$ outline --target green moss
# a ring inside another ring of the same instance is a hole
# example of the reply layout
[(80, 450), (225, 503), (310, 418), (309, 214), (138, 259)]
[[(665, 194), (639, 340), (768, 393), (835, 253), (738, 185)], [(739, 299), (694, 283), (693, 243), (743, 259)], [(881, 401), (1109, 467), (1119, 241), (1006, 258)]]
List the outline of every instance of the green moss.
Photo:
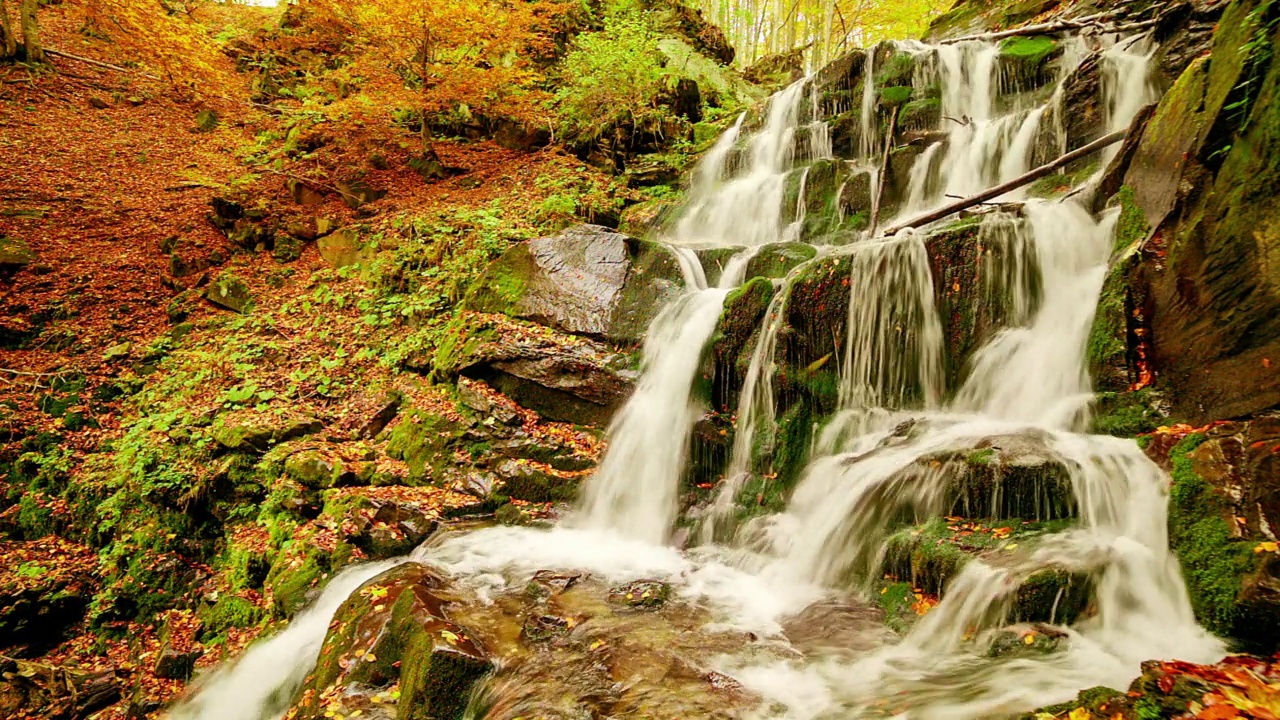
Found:
[(1128, 348), (1128, 337), (1127, 316), (1125, 310), (1128, 285), (1127, 264), (1121, 262), (1110, 270), (1105, 280), (1088, 338), (1086, 355), (1092, 375), (1096, 380), (1107, 376), (1112, 368), (1125, 365)]
[(1092, 433), (1124, 437), (1134, 437), (1153, 431), (1162, 425), (1168, 424), (1168, 418), (1156, 409), (1153, 395), (1150, 389), (1145, 388), (1134, 392), (1106, 392), (1098, 394), (1098, 413), (1092, 418), (1091, 429)]
[(983, 448), (972, 452), (966, 457), (966, 462), (971, 465), (989, 465), (995, 456), (995, 450), (992, 448)]
[(879, 92), (879, 100), (881, 107), (890, 108), (906, 105), (910, 100), (913, 92), (913, 88), (906, 86), (882, 87)]
[(798, 479), (807, 462), (810, 452), (814, 430), (815, 418), (808, 402), (802, 401), (796, 403), (784, 413), (778, 422), (778, 427), (775, 452), (773, 458), (773, 468), (779, 482), (789, 487)]
[(1059, 45), (1054, 38), (1047, 36), (1024, 36), (1008, 38), (1001, 43), (1000, 56), (1024, 59), (1041, 59), (1056, 51)]
[(1250, 543), (1234, 540), (1226, 519), (1228, 508), (1207, 482), (1196, 474), (1189, 454), (1207, 439), (1201, 434), (1191, 434), (1170, 450), (1173, 484), (1171, 491), (1168, 523), (1171, 546), (1179, 560), (1197, 618), (1207, 629), (1222, 635), (1230, 635), (1238, 618), (1237, 607), (1244, 577), (1253, 571), (1256, 562)]
[(1146, 216), (1141, 207), (1137, 204), (1134, 189), (1127, 185), (1122, 187), (1116, 196), (1120, 209), (1120, 213), (1115, 232), (1115, 250), (1119, 252), (1140, 241), (1146, 237), (1150, 229)]
[(902, 106), (899, 117), (899, 127), (918, 130), (924, 130), (936, 127), (941, 119), (941, 102), (939, 98), (925, 98), (911, 101)]
[(915, 600), (914, 590), (910, 583), (904, 582), (886, 582), (882, 587), (877, 599), (877, 603), (884, 615), (884, 620), (887, 626), (896, 632), (902, 633), (906, 632), (917, 617), (912, 607)]
[(223, 596), (213, 605), (200, 612), (201, 630), (202, 637), (211, 638), (224, 634), (228, 629), (251, 627), (258, 624), (263, 618), (262, 610), (249, 601), (238, 596), (228, 594)]
[(876, 73), (875, 86), (881, 88), (889, 88), (895, 86), (910, 86), (913, 78), (916, 59), (909, 53), (902, 52), (894, 54)]
[(1071, 169), (1052, 174), (1034, 182), (1027, 186), (1026, 194), (1037, 198), (1050, 199), (1063, 197), (1094, 175), (1099, 169), (1099, 164), (1095, 162), (1090, 162), (1075, 166)]

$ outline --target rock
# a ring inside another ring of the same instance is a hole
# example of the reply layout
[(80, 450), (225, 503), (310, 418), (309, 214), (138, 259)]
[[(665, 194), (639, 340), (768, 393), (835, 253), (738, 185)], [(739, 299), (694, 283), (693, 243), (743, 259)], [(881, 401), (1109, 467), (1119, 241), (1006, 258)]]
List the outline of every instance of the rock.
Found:
[(17, 238), (0, 236), (0, 275), (10, 274), (22, 269), (34, 261), (36, 256), (27, 243)]
[(357, 439), (371, 439), (377, 436), (398, 415), (403, 402), (403, 394), (393, 390), (386, 395), (378, 410), (360, 427), (356, 434)]
[(605, 425), (632, 390), (635, 374), (629, 368), (634, 360), (603, 344), (554, 332), (536, 325), (514, 321), (500, 316), (462, 313), (431, 356), (410, 359), (406, 364), (410, 369), (433, 372), (442, 377), (464, 376), (481, 380), (521, 406), (535, 411), (547, 419), (584, 425)]
[(676, 260), (665, 248), (616, 233), (600, 226), (579, 225), (554, 236), (532, 240), (513, 247), (492, 263), (466, 299), (467, 308), (481, 312), (504, 313), (576, 334), (603, 337), (617, 342), (636, 343), (658, 311), (680, 291), (684, 280)]
[(365, 204), (379, 200), (386, 195), (386, 191), (372, 188), (362, 181), (355, 180), (348, 182), (338, 182), (334, 184), (348, 207), (354, 210), (360, 208)]
[(302, 252), (302, 242), (290, 234), (284, 233), (277, 233), (273, 245), (273, 251), (272, 256), (277, 262), (284, 263), (290, 263), (300, 259)]
[(969, 448), (945, 452), (922, 458), (904, 471), (903, 482), (912, 482), (906, 477), (939, 474), (949, 479), (941, 509), (942, 514), (974, 518), (1013, 518), (1048, 520), (1074, 516), (1075, 500), (1067, 462), (1048, 447), (1048, 438), (1032, 430), (1019, 433), (986, 437)]
[(803, 243), (784, 243), (772, 243), (761, 247), (748, 262), (745, 274), (747, 280), (755, 278), (782, 278), (798, 265), (816, 256), (816, 247)]
[(90, 96), (89, 102), (92, 107), (99, 110), (108, 108), (111, 104), (105, 99), (96, 95)]
[(205, 298), (216, 305), (244, 314), (252, 310), (254, 303), (254, 298), (247, 284), (240, 278), (225, 272), (207, 286), (204, 294)]
[(505, 495), (518, 500), (541, 503), (546, 502), (569, 502), (576, 498), (580, 477), (562, 477), (552, 472), (527, 463), (511, 459), (497, 461), (492, 470), (502, 482), (501, 490)]
[(683, 167), (672, 162), (667, 156), (643, 156), (628, 165), (624, 175), (625, 179), (629, 187), (650, 187), (662, 185), (668, 186), (678, 183), (683, 172)]
[(465, 406), (485, 416), (491, 416), (498, 421), (506, 425), (519, 425), (521, 421), (520, 416), (512, 409), (498, 402), (481, 392), (480, 387), (486, 387), (481, 383), (464, 378), (460, 378), (458, 384), (458, 391), (459, 401)]
[(171, 618), (161, 630), (159, 638), (160, 647), (157, 653), (153, 669), (154, 674), (159, 678), (186, 681), (192, 677), (196, 663), (203, 654), (203, 649), (194, 643), (194, 638), (180, 638)]
[(122, 696), (121, 683), (114, 669), (90, 673), (71, 667), (65, 667), (14, 659), (0, 656), (0, 715), (11, 718), (26, 717), (38, 717), (53, 720), (74, 720), (90, 717), (120, 700)]
[(195, 114), (197, 132), (204, 133), (212, 132), (220, 125), (221, 121), (217, 111), (210, 109), (202, 109)]
[[(1280, 404), (1280, 267), (1280, 210), (1272, 197), (1280, 179), (1280, 129), (1273, 112), (1280, 100), (1280, 58), (1267, 56), (1267, 63), (1255, 63), (1250, 48), (1259, 38), (1249, 18), (1261, 2), (1244, 0), (1228, 5), (1214, 37), (1212, 58), (1194, 61), (1165, 96), (1149, 124), (1125, 178), (1154, 233), (1144, 248), (1143, 291), (1150, 293), (1147, 306), (1151, 320), (1150, 359), (1155, 373), (1171, 388), (1175, 414), (1196, 423), (1227, 417), (1243, 417)], [(1246, 86), (1257, 88), (1247, 97), (1237, 89)]]
[(433, 497), (427, 489), (416, 491), (397, 488), (371, 489), (359, 489), (328, 491), (322, 516), (350, 543), (374, 559), (393, 557), (406, 554), (425, 540), (437, 527), (439, 516), (437, 504), (432, 502)]
[(659, 198), (648, 200), (632, 206), (623, 211), (620, 220), (619, 229), (622, 233), (638, 237), (645, 237), (658, 230), (672, 213), (679, 208), (680, 204), (677, 200)]
[(132, 348), (132, 343), (128, 342), (124, 342), (109, 348), (104, 352), (103, 359), (104, 362), (111, 362), (128, 358)]
[(0, 554), (9, 558), (18, 557), (23, 559), (0, 569), (0, 647), (24, 646), (29, 653), (38, 654), (60, 643), (81, 621), (97, 589), (93, 553), (88, 548), (51, 536), (43, 539), (24, 542), (0, 542)]
[(429, 481), (439, 481), (444, 475), (444, 471), (452, 465), (452, 453), (447, 451), (460, 431), (459, 426), (451, 420), (438, 415), (417, 410), (413, 410), (406, 413), (391, 431), (386, 450), (388, 456), (405, 462), (409, 469), (409, 479), (414, 483)]
[(264, 452), (273, 445), (319, 432), (323, 425), (320, 421), (312, 418), (284, 419), (273, 419), (272, 423), (261, 417), (251, 417), (246, 419), (239, 415), (234, 414), (220, 418), (211, 431), (212, 438), (226, 450), (237, 452)]
[(334, 487), (338, 484), (339, 474), (336, 470), (334, 463), (317, 450), (305, 450), (289, 456), (285, 461), (284, 470), (287, 475), (306, 487), (316, 489), (326, 489)]
[(671, 586), (667, 583), (655, 580), (637, 580), (612, 588), (609, 592), (608, 598), (610, 602), (636, 608), (651, 608), (665, 604), (671, 595)]
[[(1172, 468), (1173, 486), (1170, 492), (1169, 527), (1171, 547), (1179, 559), (1197, 620), (1216, 633), (1236, 638), (1250, 651), (1269, 654), (1280, 648), (1280, 553), (1276, 549), (1280, 502), (1280, 418), (1272, 413), (1247, 422), (1227, 423), (1210, 427), (1206, 434), (1192, 434), (1167, 452)], [(1147, 452), (1159, 452), (1153, 442)]]
[(472, 634), (449, 621), (440, 592), (448, 590), (448, 581), (435, 570), (416, 563), (406, 563), (380, 574), (351, 595), (335, 614), (315, 667), (296, 697), (292, 715), (300, 720), (319, 720), (330, 709), (322, 698), (341, 698), (348, 690), (362, 687), (388, 688), (398, 681), (400, 692), (396, 717), (406, 720), (461, 720), (473, 685), (493, 668), (482, 647)]
[(1105, 110), (1101, 93), (1101, 56), (1094, 54), (1085, 59), (1063, 82), (1062, 90), (1064, 107), (1072, 107), (1072, 112), (1066, 113), (1063, 119), (1068, 151), (1080, 148), (1101, 137), (1105, 131)]
[(311, 206), (318, 205), (324, 202), (326, 194), (322, 189), (313, 186), (302, 180), (292, 178), (286, 179), (286, 186), (290, 195), (295, 203), (306, 206)]
[(498, 121), (493, 133), (494, 141), (502, 147), (512, 150), (523, 152), (529, 152), (548, 145), (551, 140), (551, 133), (549, 129), (544, 127), (537, 127), (531, 128), (524, 124), (513, 120), (503, 119)]
[(804, 48), (797, 48), (788, 52), (765, 56), (751, 65), (742, 72), (743, 78), (755, 84), (780, 89), (800, 80), (805, 75), (804, 54)]
[(317, 244), (321, 257), (330, 265), (335, 268), (341, 268), (360, 263), (364, 258), (363, 246), (359, 239), (357, 232), (354, 228), (344, 228), (319, 238)]

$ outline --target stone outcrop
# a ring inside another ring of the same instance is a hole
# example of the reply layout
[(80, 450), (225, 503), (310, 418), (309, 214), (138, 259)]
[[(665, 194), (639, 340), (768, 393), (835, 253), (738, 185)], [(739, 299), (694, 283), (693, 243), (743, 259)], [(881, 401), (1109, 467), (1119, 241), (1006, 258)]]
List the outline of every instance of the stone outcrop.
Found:
[(569, 333), (597, 337), (620, 343), (636, 343), (660, 308), (680, 292), (684, 282), (677, 262), (667, 249), (593, 225), (579, 225), (554, 236), (532, 240), (512, 248), (490, 266), (465, 302), (469, 308), (480, 312), (499, 313), (537, 322)]
[(1280, 127), (1273, 112), (1280, 100), (1280, 61), (1268, 54), (1255, 54), (1255, 47), (1280, 42), (1280, 33), (1256, 17), (1265, 3), (1238, 0), (1228, 7), (1214, 39), (1212, 57), (1194, 60), (1161, 102), (1145, 131), (1125, 178), (1149, 226), (1138, 283), (1148, 298), (1145, 312), (1151, 319), (1151, 359), (1158, 376), (1170, 387), (1176, 414), (1198, 420), (1243, 416), (1280, 404), (1280, 223), (1273, 192), (1280, 180)]

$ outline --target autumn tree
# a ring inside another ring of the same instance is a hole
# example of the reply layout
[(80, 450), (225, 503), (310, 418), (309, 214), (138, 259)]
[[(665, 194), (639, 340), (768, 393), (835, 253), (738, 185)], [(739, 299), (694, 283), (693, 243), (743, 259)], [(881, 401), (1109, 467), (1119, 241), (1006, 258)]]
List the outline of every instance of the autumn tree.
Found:
[(17, 39), (10, 21), (7, 8), (4, 0), (0, 0), (0, 61), (14, 58), (17, 53)]
[(29, 62), (43, 62), (45, 58), (44, 50), (40, 41), (37, 17), (38, 0), (18, 0), (18, 27), (16, 28), (11, 20), (4, 0), (0, 0), (0, 60), (24, 59)]
[(537, 87), (543, 78), (538, 61), (553, 51), (550, 28), (562, 4), (543, 0), (314, 0), (305, 7), (314, 12), (326, 14), (346, 27), (355, 49), (352, 63), (334, 72), (334, 80), (360, 87), (360, 94), (337, 106), (340, 111), (358, 113), (385, 112), (387, 105), (415, 107), (419, 118), (421, 151), (412, 164), (425, 177), (442, 177), (444, 170), (434, 149), (430, 120), (443, 115), (502, 117), (521, 122), (545, 122), (547, 94)]

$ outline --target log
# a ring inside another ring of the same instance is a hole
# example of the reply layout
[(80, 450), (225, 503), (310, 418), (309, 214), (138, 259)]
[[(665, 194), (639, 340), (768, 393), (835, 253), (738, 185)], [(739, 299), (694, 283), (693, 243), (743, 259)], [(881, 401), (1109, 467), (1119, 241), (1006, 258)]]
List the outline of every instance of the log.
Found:
[(1002, 31), (973, 35), (942, 41), (941, 44), (955, 44), (972, 41), (994, 41), (1011, 37), (1050, 34), (1072, 30), (1077, 30), (1090, 25), (1096, 25), (1102, 20), (1109, 17), (1114, 13), (1101, 13), (1072, 20), (1061, 20)]
[(878, 226), (880, 211), (883, 199), (884, 189), (887, 183), (887, 175), (890, 156), (894, 146), (894, 139), (896, 132), (896, 125), (899, 115), (901, 106), (895, 106), (893, 110), (890, 123), (886, 137), (886, 143), (882, 158), (875, 197), (872, 206), (872, 212), (869, 231), (873, 236)]
[(885, 235), (894, 235), (904, 229), (917, 228), (993, 199), (1049, 175), (1060, 168), (1086, 156), (1122, 141), (1128, 135), (1128, 129), (1112, 133), (1026, 173), (1015, 179), (988, 189), (980, 193), (944, 206), (940, 208), (885, 230)]
[[(134, 72), (129, 69), (115, 65), (68, 53), (58, 50), (50, 48), (45, 48), (45, 54), (64, 58), (102, 68), (125, 73)], [(156, 76), (144, 73), (140, 73), (143, 77), (155, 80), (161, 79)]]

